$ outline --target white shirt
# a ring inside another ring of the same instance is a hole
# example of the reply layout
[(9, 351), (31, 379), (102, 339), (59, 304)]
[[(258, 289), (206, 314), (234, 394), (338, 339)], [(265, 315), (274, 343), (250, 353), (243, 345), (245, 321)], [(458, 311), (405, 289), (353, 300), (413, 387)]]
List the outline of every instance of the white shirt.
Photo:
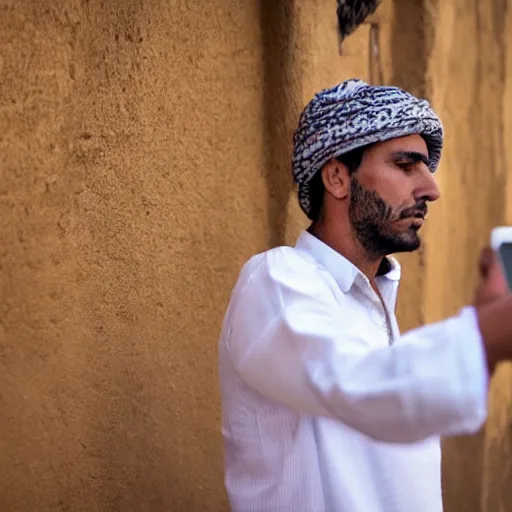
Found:
[(366, 277), (353, 264), (306, 231), (294, 247), (280, 247), (255, 256), (245, 264), (234, 289), (221, 334), (219, 358), (222, 405), (222, 430), (225, 446), (225, 483), (233, 512), (441, 512), (440, 437), (475, 432), (481, 427), (487, 415), (487, 373), (484, 351), (473, 308), (465, 308), (455, 317), (400, 334), (394, 312), (400, 273), (399, 263), (389, 257), (390, 271), (376, 279), (392, 323), (389, 330), (382, 304)]

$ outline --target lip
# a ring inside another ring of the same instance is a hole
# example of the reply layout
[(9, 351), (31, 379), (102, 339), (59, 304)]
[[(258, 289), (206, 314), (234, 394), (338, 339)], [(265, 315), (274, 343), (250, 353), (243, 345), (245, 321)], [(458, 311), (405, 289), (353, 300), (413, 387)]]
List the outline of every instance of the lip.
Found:
[(412, 217), (412, 225), (416, 226), (420, 226), (424, 224), (425, 218), (423, 217), (418, 217), (414, 216), (416, 217)]
[(422, 222), (426, 220), (426, 216), (421, 214), (415, 214), (413, 215), (409, 215), (405, 217), (401, 217), (401, 219), (399, 220), (405, 221), (418, 220), (422, 221)]

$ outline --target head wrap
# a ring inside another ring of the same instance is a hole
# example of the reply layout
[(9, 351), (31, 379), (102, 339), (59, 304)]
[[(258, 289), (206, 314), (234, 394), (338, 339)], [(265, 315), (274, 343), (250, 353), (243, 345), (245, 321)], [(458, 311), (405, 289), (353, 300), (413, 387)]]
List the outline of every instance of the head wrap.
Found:
[(310, 180), (331, 159), (349, 152), (354, 149), (374, 143), (414, 134), (421, 134), (426, 142), (429, 154), (430, 170), (434, 173), (439, 163), (443, 144), (443, 129), (442, 124), (426, 100), (422, 100), (399, 88), (388, 86), (372, 86), (360, 80), (351, 79), (329, 89), (324, 90), (315, 95), (302, 113), (294, 137), (294, 147), (292, 163), (293, 175), (298, 188), (299, 204), (306, 215), (310, 216)]

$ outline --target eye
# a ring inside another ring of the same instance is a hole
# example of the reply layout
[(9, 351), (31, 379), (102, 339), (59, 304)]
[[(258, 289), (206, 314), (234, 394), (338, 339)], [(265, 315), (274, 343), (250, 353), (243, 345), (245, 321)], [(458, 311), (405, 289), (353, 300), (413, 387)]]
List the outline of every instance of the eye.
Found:
[(411, 172), (414, 168), (415, 167), (415, 163), (413, 162), (397, 162), (397, 164), (396, 165), (402, 170), (407, 173)]

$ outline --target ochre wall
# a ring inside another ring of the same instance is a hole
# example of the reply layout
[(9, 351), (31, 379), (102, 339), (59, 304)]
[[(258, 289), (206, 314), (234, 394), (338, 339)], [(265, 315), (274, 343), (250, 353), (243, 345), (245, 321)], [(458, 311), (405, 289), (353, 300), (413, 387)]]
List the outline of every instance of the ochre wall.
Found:
[[(426, 321), (433, 321), (453, 312), (472, 299), (477, 280), (476, 263), (481, 247), (488, 243), (490, 230), (496, 225), (512, 222), (507, 210), (512, 203), (508, 189), (511, 182), (510, 118), (512, 114), (512, 69), (508, 63), (512, 55), (510, 33), (512, 15), (510, 1), (480, 1), (473, 4), (460, 0), (448, 2), (430, 1), (424, 25), (430, 26), (430, 55), (427, 70), (428, 94), (444, 122), (446, 131), (446, 147), (438, 180), (445, 197), (433, 210), (428, 229), (428, 241), (426, 247), (426, 287), (424, 299)], [(503, 512), (512, 510), (512, 442), (511, 430), (512, 380), (509, 366), (500, 368), (492, 383), (490, 414), (486, 427), (476, 436), (447, 440), (444, 444), (444, 476), (445, 500), (454, 512)]]
[(0, 181), (2, 297), (0, 303), (0, 511), (5, 512), (61, 511), (217, 511), (225, 509), (219, 427), (216, 362), (216, 341), (221, 318), (237, 269), (249, 255), (267, 247), (267, 186), (264, 163), (263, 70), (259, 2), (227, 0), (192, 2), (157, 0), (61, 1), (24, 0), (0, 3), (0, 153), (2, 177)]
[[(454, 312), (471, 298), (476, 279), (476, 257), (494, 223), (512, 222), (512, 184), (506, 172), (512, 159), (507, 144), (512, 135), (512, 53), (506, 49), (512, 21), (506, 0), (485, 2), (385, 0), (371, 20), (377, 29), (365, 24), (338, 49), (334, 0), (137, 0), (0, 0), (0, 269), (0, 511), (5, 512), (74, 511), (227, 511), (223, 485), (216, 360), (217, 337), (228, 297), (240, 266), (251, 254), (277, 244), (291, 243), (306, 223), (298, 209), (289, 176), (290, 141), (301, 108), (317, 90), (353, 76), (396, 84), (430, 98), (445, 123), (448, 144), (438, 176), (444, 198), (433, 208), (422, 251), (401, 258), (405, 268), (398, 312), (403, 330)], [(475, 436), (445, 442), (444, 481), (447, 512), (512, 511), (511, 435), (512, 372), (503, 367), (493, 383), (491, 413), (486, 430)]]

